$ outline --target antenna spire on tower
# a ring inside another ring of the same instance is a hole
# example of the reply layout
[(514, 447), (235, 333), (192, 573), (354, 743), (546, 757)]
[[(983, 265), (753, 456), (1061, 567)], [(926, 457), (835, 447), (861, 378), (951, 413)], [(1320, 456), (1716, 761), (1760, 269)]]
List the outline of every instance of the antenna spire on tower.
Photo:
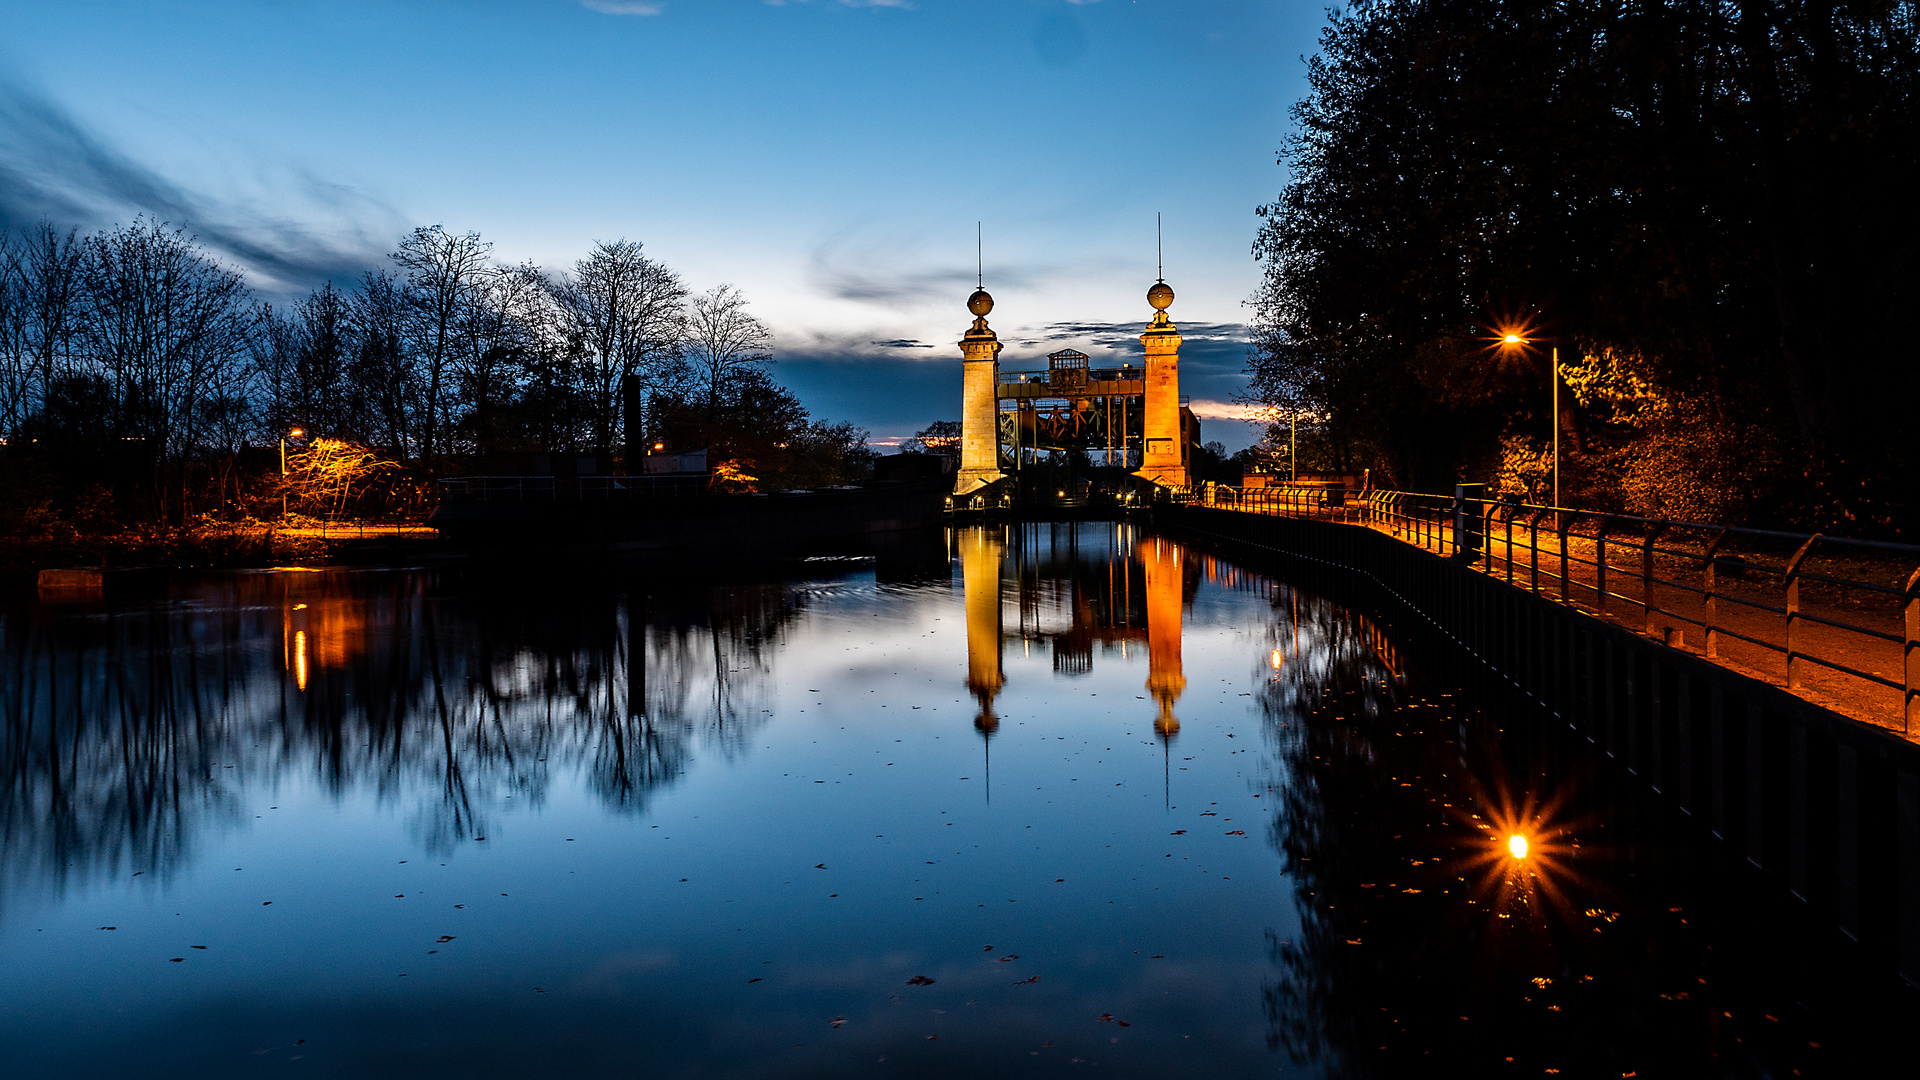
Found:
[(983, 256), (983, 239), (982, 222), (976, 221), (977, 255), (977, 287), (984, 289)]
[(1156, 211), (1156, 240), (1157, 262), (1157, 280), (1164, 283), (1164, 261), (1163, 244), (1161, 236), (1161, 214)]

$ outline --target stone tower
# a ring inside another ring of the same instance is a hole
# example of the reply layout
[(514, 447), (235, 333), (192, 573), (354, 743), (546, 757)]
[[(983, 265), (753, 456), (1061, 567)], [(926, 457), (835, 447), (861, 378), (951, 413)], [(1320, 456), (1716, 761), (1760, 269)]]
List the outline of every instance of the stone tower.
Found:
[(1145, 347), (1145, 384), (1143, 390), (1143, 454), (1138, 476), (1160, 485), (1183, 488), (1190, 485), (1188, 450), (1182, 419), (1179, 388), (1178, 353), (1182, 338), (1165, 311), (1174, 300), (1174, 291), (1162, 280), (1149, 289), (1147, 298), (1156, 313), (1140, 339)]
[(993, 298), (983, 289), (979, 289), (969, 297), (968, 309), (976, 317), (959, 344), (963, 355), (963, 393), (960, 467), (955, 480), (954, 495), (963, 496), (1003, 478), (999, 465), (998, 441), (997, 356), (1003, 347), (987, 323), (986, 316), (993, 308)]

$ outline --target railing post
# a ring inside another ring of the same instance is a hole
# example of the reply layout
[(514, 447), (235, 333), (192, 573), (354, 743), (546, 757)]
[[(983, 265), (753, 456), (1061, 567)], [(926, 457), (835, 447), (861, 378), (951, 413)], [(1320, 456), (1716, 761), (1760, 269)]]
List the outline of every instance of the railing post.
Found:
[(1786, 567), (1786, 648), (1788, 689), (1797, 689), (1800, 685), (1800, 664), (1797, 639), (1797, 625), (1799, 621), (1799, 572), (1801, 563), (1821, 537), (1819, 533), (1808, 539), (1792, 557)]
[(1611, 522), (1611, 518), (1601, 517), (1599, 521), (1596, 537), (1596, 606), (1598, 611), (1605, 612), (1607, 608), (1607, 588), (1606, 573), (1607, 569), (1606, 538)]
[(1455, 486), (1453, 522), (1453, 542), (1454, 552), (1457, 556), (1464, 551), (1471, 557), (1476, 558), (1484, 547), (1484, 529), (1480, 527), (1482, 520), (1485, 484), (1463, 483)]
[[(1723, 529), (1709, 543), (1704, 550), (1703, 588), (1705, 612), (1704, 656), (1716, 659), (1718, 639), (1716, 590), (1717, 586), (1717, 552), (1731, 530)], [(1789, 584), (1790, 595), (1798, 595)]]
[(1539, 586), (1538, 563), (1538, 522), (1546, 510), (1542, 509), (1534, 511), (1529, 520), (1530, 574), (1530, 591), (1536, 594), (1540, 592)]
[(1513, 521), (1518, 509), (1518, 503), (1510, 496), (1505, 508), (1505, 548), (1506, 582), (1511, 586), (1514, 576), (1513, 543)]
[(1570, 603), (1570, 588), (1571, 574), (1569, 554), (1569, 531), (1576, 516), (1557, 508), (1553, 511), (1558, 536), (1560, 597), (1561, 603)]
[(1644, 630), (1649, 636), (1655, 632), (1655, 607), (1653, 601), (1653, 553), (1655, 540), (1667, 529), (1669, 523), (1663, 522), (1651, 523), (1642, 545), (1643, 549), (1642, 569), (1643, 587)]
[(1904, 686), (1903, 732), (1911, 734), (1920, 718), (1920, 569), (1916, 569), (1905, 584), (1904, 621)]

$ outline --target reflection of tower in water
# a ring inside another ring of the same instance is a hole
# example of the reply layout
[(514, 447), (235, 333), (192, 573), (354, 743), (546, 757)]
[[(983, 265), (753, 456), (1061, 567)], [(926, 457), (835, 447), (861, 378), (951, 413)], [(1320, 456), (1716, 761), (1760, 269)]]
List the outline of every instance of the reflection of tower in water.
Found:
[(993, 701), (1004, 684), (1001, 660), (1001, 584), (1004, 541), (999, 529), (983, 528), (962, 529), (958, 537), (962, 566), (968, 649), (968, 688), (979, 703), (980, 711), (975, 721), (976, 728), (989, 737), (998, 729), (999, 722), (992, 709)]
[[(1185, 689), (1182, 639), (1188, 579), (1186, 549), (1162, 537), (1139, 539), (1129, 525), (1094, 526), (1091, 545), (1077, 523), (1017, 527), (1011, 537), (1003, 527), (974, 526), (952, 533), (962, 572), (968, 645), (968, 689), (980, 706), (974, 727), (990, 739), (1000, 724), (992, 706), (1004, 686), (1002, 639), (1011, 633), (1029, 650), (1038, 643), (1051, 651), (1056, 677), (1079, 678), (1091, 672), (1095, 647), (1117, 649), (1125, 658), (1129, 644), (1146, 640), (1149, 670), (1145, 686), (1156, 702), (1155, 733), (1169, 743), (1182, 727), (1174, 710)], [(1014, 544), (1018, 626), (1008, 628), (1003, 621), (1005, 558), (1009, 543)]]
[(1142, 542), (1136, 549), (1143, 567), (1146, 599), (1149, 658), (1149, 675), (1145, 685), (1157, 703), (1159, 712), (1154, 722), (1155, 732), (1169, 739), (1178, 733), (1180, 724), (1172, 709), (1185, 688), (1181, 645), (1184, 595), (1184, 553), (1177, 545), (1163, 538), (1153, 537)]

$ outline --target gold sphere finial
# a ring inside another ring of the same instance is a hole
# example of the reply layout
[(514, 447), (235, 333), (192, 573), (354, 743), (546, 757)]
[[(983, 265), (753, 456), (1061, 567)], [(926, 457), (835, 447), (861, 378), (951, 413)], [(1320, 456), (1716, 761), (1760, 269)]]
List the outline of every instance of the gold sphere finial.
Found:
[(976, 317), (985, 317), (992, 309), (994, 305), (993, 299), (989, 293), (983, 289), (977, 289), (969, 298), (967, 306), (969, 311)]
[(1165, 311), (1172, 303), (1174, 299), (1174, 291), (1162, 280), (1148, 290), (1147, 297), (1149, 303), (1156, 311)]

